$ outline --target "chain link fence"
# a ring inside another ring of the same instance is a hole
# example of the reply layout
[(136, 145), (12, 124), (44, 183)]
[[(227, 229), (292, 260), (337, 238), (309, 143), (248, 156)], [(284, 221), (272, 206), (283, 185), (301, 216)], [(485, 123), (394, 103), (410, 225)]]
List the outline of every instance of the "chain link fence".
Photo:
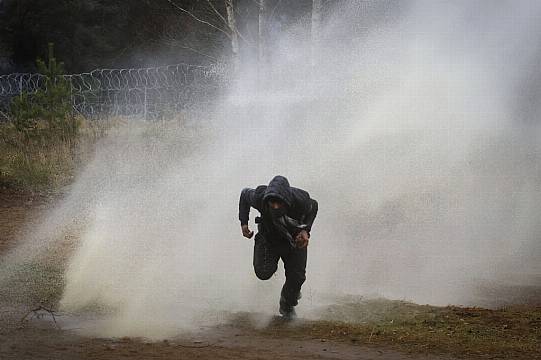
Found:
[[(68, 81), (71, 91), (71, 102), (74, 111), (88, 118), (97, 118), (107, 116), (139, 116), (145, 119), (156, 119), (161, 118), (202, 105), (215, 97), (219, 89), (225, 81), (226, 68), (217, 66), (206, 67), (183, 64), (147, 68), (121, 69), (98, 69), (87, 73), (62, 75)], [(10, 103), (13, 98), (23, 93), (33, 94), (40, 90), (46, 91), (45, 75), (34, 73), (14, 73), (0, 76), (0, 122), (10, 119)]]

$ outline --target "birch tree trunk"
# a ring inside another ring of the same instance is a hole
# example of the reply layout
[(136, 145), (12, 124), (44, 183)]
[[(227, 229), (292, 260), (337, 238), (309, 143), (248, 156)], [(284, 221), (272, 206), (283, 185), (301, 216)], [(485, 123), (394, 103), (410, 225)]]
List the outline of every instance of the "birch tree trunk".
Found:
[(258, 59), (260, 67), (265, 63), (266, 51), (266, 36), (267, 24), (266, 25), (267, 18), (266, 9), (267, 3), (266, 5), (266, 0), (259, 0), (259, 12), (258, 25), (259, 23), (258, 32)]
[(318, 56), (320, 49), (320, 45), (321, 41), (320, 37), (321, 29), (321, 20), (322, 4), (322, 0), (313, 0), (312, 2), (311, 37), (311, 59), (312, 65), (316, 65), (318, 61)]
[(239, 50), (238, 31), (236, 25), (234, 10), (233, 0), (225, 0), (225, 4), (227, 15), (227, 21), (231, 36), (231, 42), (232, 56), (235, 73), (239, 70), (240, 64)]

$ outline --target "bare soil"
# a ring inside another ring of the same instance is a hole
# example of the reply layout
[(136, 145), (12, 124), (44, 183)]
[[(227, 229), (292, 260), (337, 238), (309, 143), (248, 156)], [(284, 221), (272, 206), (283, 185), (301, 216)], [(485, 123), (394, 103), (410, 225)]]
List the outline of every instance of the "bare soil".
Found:
[(377, 348), (360, 345), (328, 341), (313, 338), (293, 339), (255, 334), (248, 330), (229, 324), (203, 330), (197, 333), (185, 334), (172, 340), (157, 342), (148, 342), (143, 339), (125, 338), (116, 339), (98, 338), (88, 338), (77, 335), (74, 331), (57, 329), (51, 318), (46, 316), (42, 319), (21, 323), (16, 318), (0, 331), (0, 359), (116, 359), (120, 358), (145, 359), (293, 359), (379, 359), (383, 360), (414, 359), (452, 359), (448, 357), (410, 355), (381, 347)]
[[(301, 319), (289, 323), (277, 318), (264, 328), (254, 328), (249, 322), (250, 314), (239, 314), (226, 324), (180, 335), (167, 341), (153, 342), (137, 338), (95, 338), (80, 336), (68, 319), (60, 316), (54, 321), (50, 313), (44, 310), (29, 313), (30, 308), (22, 305), (0, 304), (0, 359), (117, 359), (121, 358), (142, 359), (342, 359), (409, 359), (426, 360), (463, 358), (490, 359), (541, 359), (534, 342), (531, 351), (511, 353), (507, 356), (505, 352), (484, 349), (478, 353), (458, 351), (465, 344), (457, 342), (454, 348), (452, 340), (442, 347), (437, 347), (437, 342), (424, 341), (423, 332), (413, 333), (413, 327), (390, 329), (389, 336), (385, 336), (385, 328), (378, 326), (351, 327), (343, 323), (305, 321)], [(0, 257), (16, 244), (18, 231), (53, 200), (49, 196), (0, 191)], [(512, 334), (519, 342), (529, 336), (538, 339), (541, 326), (535, 312), (530, 323), (525, 323), (519, 314), (516, 323), (526, 326)], [(490, 310), (451, 308), (448, 313), (457, 312), (457, 319), (482, 316), (487, 312), (493, 327), (502, 327), (507, 332), (507, 325), (498, 323), (505, 317), (494, 318)], [(435, 320), (426, 327), (438, 330)], [(426, 323), (414, 323), (416, 328)], [(446, 329), (456, 326), (451, 323)], [(27, 315), (26, 321), (20, 321)], [(524, 312), (531, 312), (531, 307)]]

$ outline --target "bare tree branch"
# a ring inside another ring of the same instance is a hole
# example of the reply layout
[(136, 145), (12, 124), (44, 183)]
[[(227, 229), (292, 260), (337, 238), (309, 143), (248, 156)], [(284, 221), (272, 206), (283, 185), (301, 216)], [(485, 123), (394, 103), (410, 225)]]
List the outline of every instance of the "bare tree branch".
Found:
[(232, 59), (233, 59), (234, 71), (236, 72), (239, 70), (240, 64), (239, 52), (238, 33), (236, 30), (236, 21), (234, 13), (234, 9), (233, 0), (225, 0), (225, 7), (227, 16), (227, 20), (228, 26), (231, 32), (231, 48), (233, 56)]
[(171, 0), (167, 0), (171, 5), (180, 11), (184, 12), (197, 21), (209, 26), (223, 33), (229, 38), (231, 38), (231, 36), (229, 32), (213, 24), (198, 17), (191, 12), (181, 7), (175, 3)]
[(253, 45), (253, 43), (246, 39), (242, 34), (242, 33), (239, 32), (238, 29), (235, 29), (235, 31), (239, 37), (241, 39), (247, 44), (251, 46)]
[(281, 3), (282, 0), (278, 0), (275, 5), (270, 14), (269, 18), (269, 22), (273, 21), (274, 19), (276, 9), (278, 8)]
[(208, 3), (212, 9), (224, 23), (225, 24), (227, 25), (228, 24), (227, 21), (222, 15), (215, 7), (212, 3), (211, 0), (207, 0)]
[(210, 55), (204, 53), (196, 49), (189, 46), (180, 45), (176, 45), (180, 48), (189, 50), (195, 53), (204, 57), (206, 57), (216, 62), (218, 61), (217, 58), (214, 57)]
[[(242, 41), (243, 40), (247, 45), (252, 46), (254, 46), (255, 42), (256, 41), (252, 39), (252, 40), (247, 39), (242, 33), (240, 33), (238, 29), (236, 29), (236, 33)], [(237, 9), (236, 6), (233, 10), (235, 15), (240, 17), (241, 15)], [(259, 6), (259, 2), (255, 0), (251, 0), (255, 3)], [(249, 33), (248, 31), (248, 35), (250, 35)]]
[(4, 112), (0, 111), (0, 115), (1, 115), (7, 120), (9, 120), (9, 118)]
[(169, 31), (165, 32), (163, 36), (158, 40), (154, 40), (154, 43), (161, 45), (166, 45), (170, 47), (174, 47), (189, 50), (197, 54), (208, 58), (216, 62), (219, 60), (215, 57), (205, 53), (195, 48), (191, 42), (184, 40), (179, 40), (175, 32), (174, 34), (175, 29), (170, 29)]
[[(211, 1), (212, 0), (206, 0), (214, 11), (225, 24), (228, 25), (228, 23), (226, 19), (221, 14), (214, 6)], [(246, 39), (238, 29), (239, 28), (235, 28), (235, 31), (239, 38), (249, 45), (253, 45), (253, 43), (252, 43)]]

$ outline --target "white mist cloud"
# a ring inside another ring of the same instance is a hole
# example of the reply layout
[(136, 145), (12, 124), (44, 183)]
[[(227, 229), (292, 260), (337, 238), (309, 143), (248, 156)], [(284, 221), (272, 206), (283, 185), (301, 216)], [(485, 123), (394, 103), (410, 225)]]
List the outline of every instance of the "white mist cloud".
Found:
[[(85, 225), (78, 246), (68, 265), (62, 308), (73, 310), (97, 303), (118, 310), (95, 330), (104, 335), (172, 336), (180, 329), (221, 321), (221, 310), (275, 312), (284, 271), (266, 283), (256, 279), (252, 267), (252, 241), (242, 238), (237, 218), (239, 190), (268, 182), (277, 173), (288, 177), (292, 185), (306, 189), (320, 204), (308, 253), (307, 278), (299, 311), (306, 311), (327, 296), (374, 294), (436, 304), (477, 304), (472, 292), (477, 281), (527, 280), (532, 275), (540, 275), (539, 256), (541, 181), (540, 122), (525, 122), (515, 104), (521, 100), (515, 92), (540, 55), (537, 47), (541, 7), (535, 2), (452, 2), (421, 2), (375, 2), (363, 7), (342, 2), (327, 19), (319, 65), (311, 69), (306, 44), (285, 36), (279, 40), (264, 80), (256, 87), (254, 65), (246, 64), (244, 74), (225, 99), (196, 119), (209, 127), (196, 130), (169, 126), (154, 134), (134, 123), (105, 139), (91, 164), (80, 175), (70, 193), (55, 212), (84, 218)], [(350, 31), (365, 21), (367, 25), (353, 35)]]

